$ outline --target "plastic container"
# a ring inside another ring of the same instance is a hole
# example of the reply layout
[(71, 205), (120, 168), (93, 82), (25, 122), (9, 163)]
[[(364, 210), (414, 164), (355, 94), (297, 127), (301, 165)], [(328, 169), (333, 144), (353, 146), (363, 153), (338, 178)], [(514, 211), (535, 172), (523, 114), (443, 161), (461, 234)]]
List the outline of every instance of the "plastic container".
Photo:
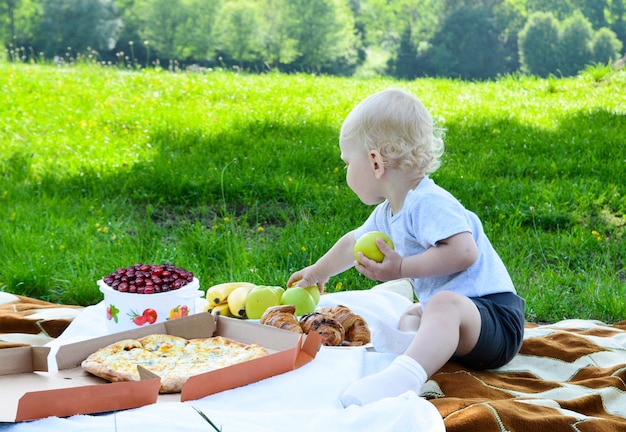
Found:
[(104, 301), (106, 309), (106, 326), (110, 333), (115, 333), (187, 316), (195, 313), (196, 301), (203, 293), (199, 288), (199, 280), (194, 277), (193, 281), (179, 289), (163, 293), (141, 294), (122, 292), (113, 289), (101, 280), (97, 281), (100, 290), (104, 295)]

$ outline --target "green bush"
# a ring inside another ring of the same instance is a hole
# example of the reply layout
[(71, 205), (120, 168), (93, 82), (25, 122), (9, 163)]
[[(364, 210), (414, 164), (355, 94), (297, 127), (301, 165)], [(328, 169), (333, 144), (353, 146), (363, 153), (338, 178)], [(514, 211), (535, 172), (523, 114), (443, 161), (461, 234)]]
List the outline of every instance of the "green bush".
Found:
[(541, 77), (546, 77), (550, 75), (565, 76), (575, 76), (592, 64), (607, 64), (617, 59), (622, 46), (614, 32), (607, 28), (602, 28), (595, 32), (587, 19), (578, 11), (560, 23), (551, 13), (536, 12), (531, 15), (519, 35), (520, 60), (522, 71)]
[(621, 41), (617, 37), (614, 32), (607, 28), (600, 28), (594, 35), (592, 43), (593, 55), (593, 59), (595, 63), (604, 64), (610, 64), (618, 59), (623, 45)]
[(519, 33), (518, 38), (519, 52), (521, 68), (523, 72), (539, 76), (540, 77), (546, 77), (555, 72), (560, 67), (559, 24), (551, 13), (535, 12), (529, 16), (527, 23)]

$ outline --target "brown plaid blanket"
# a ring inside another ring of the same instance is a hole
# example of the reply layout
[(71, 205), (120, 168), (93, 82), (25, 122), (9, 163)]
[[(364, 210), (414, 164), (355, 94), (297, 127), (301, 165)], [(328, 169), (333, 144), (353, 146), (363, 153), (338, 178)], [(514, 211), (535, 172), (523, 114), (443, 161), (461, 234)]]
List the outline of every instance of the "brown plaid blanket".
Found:
[(0, 349), (14, 347), (36, 345), (42, 345), (59, 336), (67, 327), (82, 308), (77, 306), (62, 305), (8, 293), (0, 292)]
[(505, 367), (488, 371), (475, 371), (450, 362), (427, 382), (422, 394), (434, 404), (441, 414), (448, 432), (526, 431), (531, 432), (626, 432), (626, 321), (611, 325), (585, 320), (569, 320), (547, 325), (527, 324), (523, 346), (518, 356)]

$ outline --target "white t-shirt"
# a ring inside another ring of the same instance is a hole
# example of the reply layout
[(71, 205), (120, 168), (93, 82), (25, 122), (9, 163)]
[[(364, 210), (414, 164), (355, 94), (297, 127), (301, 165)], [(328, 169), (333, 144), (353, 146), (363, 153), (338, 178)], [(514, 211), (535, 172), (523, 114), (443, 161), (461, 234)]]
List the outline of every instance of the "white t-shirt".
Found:
[(395, 250), (403, 257), (419, 254), (432, 247), (436, 247), (438, 242), (459, 233), (470, 231), (478, 247), (478, 257), (475, 263), (467, 269), (444, 277), (412, 279), (416, 296), (422, 304), (426, 304), (433, 294), (441, 290), (453, 291), (468, 297), (475, 297), (504, 292), (516, 292), (512, 281), (504, 264), (484, 232), (482, 224), (477, 215), (467, 209), (447, 191), (437, 185), (430, 177), (425, 177), (416, 188), (408, 193), (401, 211), (392, 216), (390, 206), (387, 200), (378, 205), (362, 226), (355, 231), (356, 239), (368, 231), (381, 231), (390, 236), (394, 243)]

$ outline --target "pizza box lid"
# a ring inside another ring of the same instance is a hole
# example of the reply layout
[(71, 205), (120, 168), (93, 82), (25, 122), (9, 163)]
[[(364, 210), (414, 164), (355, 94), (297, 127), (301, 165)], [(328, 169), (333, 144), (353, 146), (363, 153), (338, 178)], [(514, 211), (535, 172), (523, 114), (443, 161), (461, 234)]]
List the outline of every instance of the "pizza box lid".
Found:
[[(221, 317), (216, 320), (210, 313), (200, 313), (191, 316), (132, 330), (60, 346), (56, 354), (58, 371), (48, 372), (47, 359), (50, 349), (45, 347), (24, 347), (1, 349), (0, 355), (0, 422), (13, 422), (39, 419), (51, 416), (64, 417), (79, 414), (91, 414), (133, 408), (155, 403), (192, 400), (251, 383), (298, 368), (314, 359), (321, 345), (321, 338), (317, 333), (306, 336), (272, 327), (237, 319)], [(140, 382), (111, 383), (85, 372), (80, 365), (83, 360), (98, 349), (120, 340), (159, 333), (170, 334), (187, 338), (205, 337), (220, 335), (245, 343), (256, 343), (265, 347), (270, 352), (268, 356), (191, 377), (184, 386), (180, 394), (159, 394), (160, 378), (145, 369)]]

